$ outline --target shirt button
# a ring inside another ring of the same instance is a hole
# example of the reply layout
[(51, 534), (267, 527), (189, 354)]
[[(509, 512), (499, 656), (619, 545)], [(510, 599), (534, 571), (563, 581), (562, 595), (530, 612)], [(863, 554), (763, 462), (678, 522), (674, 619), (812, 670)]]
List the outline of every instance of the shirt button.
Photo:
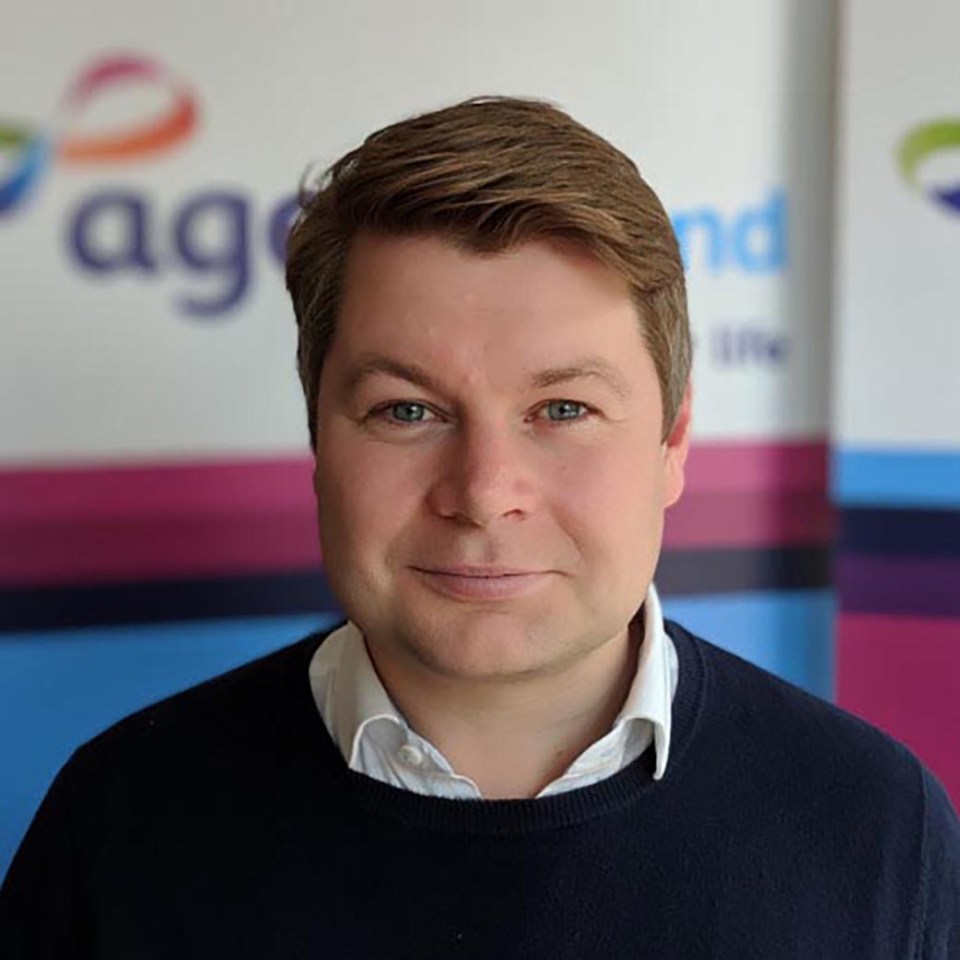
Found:
[(424, 756), (422, 751), (414, 745), (410, 744), (406, 744), (401, 746), (398, 752), (399, 759), (404, 763), (413, 767), (420, 767), (424, 761)]

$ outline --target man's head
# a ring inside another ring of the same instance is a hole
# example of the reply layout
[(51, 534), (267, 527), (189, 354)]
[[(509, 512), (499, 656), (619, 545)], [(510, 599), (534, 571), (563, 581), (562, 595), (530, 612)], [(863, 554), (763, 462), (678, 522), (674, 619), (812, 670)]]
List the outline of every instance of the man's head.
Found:
[(474, 101), (386, 128), (335, 165), (293, 230), (287, 274), (300, 327), (300, 361), (315, 451), (321, 539), (329, 581), (347, 613), (362, 629), (380, 670), (402, 669), (483, 681), (555, 673), (613, 646), (642, 602), (659, 556), (664, 510), (681, 495), (689, 422), (689, 344), (680, 258), (664, 209), (625, 156), (551, 107), (524, 101)]
[(324, 359), (334, 336), (350, 247), (361, 233), (436, 234), (476, 252), (493, 253), (510, 249), (525, 241), (545, 237), (569, 240), (587, 250), (623, 278), (638, 311), (638, 324), (656, 368), (664, 410), (663, 437), (667, 435), (679, 408), (690, 374), (691, 348), (682, 261), (672, 227), (663, 206), (627, 156), (558, 109), (544, 102), (511, 98), (480, 98), (405, 120), (376, 132), (332, 166), (306, 201), (289, 239), (286, 275), (299, 329), (298, 364), (305, 395), (312, 446), (316, 444), (316, 403)]

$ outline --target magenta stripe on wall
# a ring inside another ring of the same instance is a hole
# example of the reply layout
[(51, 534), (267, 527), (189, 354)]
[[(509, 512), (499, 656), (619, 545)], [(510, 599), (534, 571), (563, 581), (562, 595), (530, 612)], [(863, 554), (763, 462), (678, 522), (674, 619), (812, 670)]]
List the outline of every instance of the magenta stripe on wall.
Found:
[(669, 548), (769, 547), (826, 544), (831, 540), (835, 525), (834, 514), (823, 491), (806, 491), (782, 493), (775, 490), (754, 490), (735, 493), (705, 493), (695, 489), (686, 491), (680, 502), (668, 512), (665, 530), (665, 545)]
[(33, 586), (99, 583), (177, 577), (222, 576), (315, 569), (322, 563), (313, 509), (250, 513), (221, 513), (173, 518), (129, 517), (81, 522), (64, 521), (6, 526), (0, 533), (5, 547), (0, 555), (0, 584), (7, 586)]
[(19, 521), (85, 520), (151, 517), (155, 519), (248, 511), (260, 513), (300, 507), (310, 498), (312, 461), (305, 456), (280, 458), (191, 462), (155, 462), (133, 465), (51, 467), (0, 470), (0, 522)]
[[(320, 561), (309, 457), (255, 460), (0, 470), (0, 583), (10, 586), (77, 584), (171, 577), (215, 576), (315, 569)], [(691, 451), (685, 497), (668, 514), (665, 539), (667, 548), (762, 548), (826, 544), (832, 535), (833, 519), (826, 495), (826, 453), (824, 444), (707, 444)]]
[(960, 633), (960, 619), (843, 612), (838, 619), (837, 661), (837, 703), (904, 741), (938, 776), (956, 801), (960, 802)]
[(792, 492), (825, 490), (828, 477), (828, 449), (825, 440), (786, 443), (728, 443), (694, 444), (689, 455), (687, 474), (687, 492), (754, 491), (771, 490), (785, 493)]

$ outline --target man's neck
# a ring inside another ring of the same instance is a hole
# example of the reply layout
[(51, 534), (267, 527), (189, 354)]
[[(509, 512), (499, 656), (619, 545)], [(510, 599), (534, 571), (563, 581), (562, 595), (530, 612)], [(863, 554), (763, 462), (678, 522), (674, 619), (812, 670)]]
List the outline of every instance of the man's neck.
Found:
[(485, 799), (534, 798), (549, 783), (558, 778), (583, 751), (609, 731), (621, 709), (636, 672), (639, 648), (642, 640), (642, 624), (636, 621), (630, 628), (562, 671), (519, 681), (468, 683), (415, 670), (407, 671), (369, 651), (382, 682), (408, 724), (442, 753), (457, 773), (472, 779)]

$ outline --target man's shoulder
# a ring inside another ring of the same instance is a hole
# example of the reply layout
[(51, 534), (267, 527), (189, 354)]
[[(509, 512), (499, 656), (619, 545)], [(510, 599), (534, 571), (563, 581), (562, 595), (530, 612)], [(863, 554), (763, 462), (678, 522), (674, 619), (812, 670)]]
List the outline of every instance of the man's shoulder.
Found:
[(311, 719), (308, 671), (309, 659), (327, 633), (319, 631), (247, 663), (149, 705), (125, 717), (79, 747), (65, 768), (75, 775), (111, 776), (118, 771), (128, 780), (139, 771), (152, 770), (155, 777), (189, 769), (212, 768), (245, 751), (255, 751), (260, 743), (267, 751), (291, 731), (302, 733), (303, 718)]
[(923, 789), (924, 768), (911, 750), (888, 734), (842, 708), (791, 683), (671, 622), (669, 629), (683, 661), (698, 661), (695, 670), (702, 677), (704, 713), (701, 721), (726, 740), (727, 749), (734, 750), (742, 770), (771, 769), (788, 776), (790, 783), (805, 783), (821, 790), (826, 783), (838, 791), (862, 791), (865, 782), (870, 783), (875, 803), (883, 793), (892, 801), (902, 801), (907, 795), (919, 799)]

